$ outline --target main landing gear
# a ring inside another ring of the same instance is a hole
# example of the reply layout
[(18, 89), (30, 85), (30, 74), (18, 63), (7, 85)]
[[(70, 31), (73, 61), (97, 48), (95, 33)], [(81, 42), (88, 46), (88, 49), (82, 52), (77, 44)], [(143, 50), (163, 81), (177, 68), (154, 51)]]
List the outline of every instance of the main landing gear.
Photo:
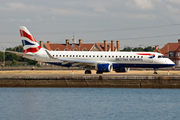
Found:
[[(91, 74), (92, 73), (91, 70), (85, 70), (85, 74)], [(97, 71), (96, 74), (103, 74), (103, 72), (101, 72)]]
[(86, 69), (85, 74), (91, 74), (92, 73), (91, 70), (87, 70)]
[(103, 74), (103, 72), (101, 72), (97, 71), (96, 74)]
[(157, 74), (157, 72), (156, 72), (158, 68), (154, 68), (154, 74)]

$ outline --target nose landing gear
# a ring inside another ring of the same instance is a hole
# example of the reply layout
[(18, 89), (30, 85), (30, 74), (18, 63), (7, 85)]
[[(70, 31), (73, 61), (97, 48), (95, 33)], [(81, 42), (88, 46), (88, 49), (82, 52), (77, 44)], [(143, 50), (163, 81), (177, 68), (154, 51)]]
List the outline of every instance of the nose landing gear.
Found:
[(157, 74), (157, 72), (156, 72), (158, 68), (154, 68), (154, 74)]

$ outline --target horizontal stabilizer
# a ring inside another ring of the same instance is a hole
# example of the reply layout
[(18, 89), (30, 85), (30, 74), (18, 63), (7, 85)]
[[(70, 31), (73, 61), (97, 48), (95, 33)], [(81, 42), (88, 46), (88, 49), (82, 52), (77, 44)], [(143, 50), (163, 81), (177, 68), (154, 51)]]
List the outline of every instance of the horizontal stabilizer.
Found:
[(21, 52), (9, 51), (5, 51), (8, 52), (13, 53), (19, 56), (34, 56), (36, 54), (30, 53), (25, 53)]

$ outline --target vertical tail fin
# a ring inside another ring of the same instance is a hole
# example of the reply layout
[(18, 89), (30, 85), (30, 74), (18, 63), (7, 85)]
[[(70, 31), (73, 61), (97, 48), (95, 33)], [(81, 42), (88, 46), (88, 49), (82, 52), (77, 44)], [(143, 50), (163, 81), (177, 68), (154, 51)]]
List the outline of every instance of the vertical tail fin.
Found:
[(22, 41), (23, 49), (24, 49), (24, 53), (28, 53), (29, 52), (33, 53), (38, 52), (41, 48), (37, 42), (25, 26), (20, 26), (19, 29), (20, 29), (20, 33)]

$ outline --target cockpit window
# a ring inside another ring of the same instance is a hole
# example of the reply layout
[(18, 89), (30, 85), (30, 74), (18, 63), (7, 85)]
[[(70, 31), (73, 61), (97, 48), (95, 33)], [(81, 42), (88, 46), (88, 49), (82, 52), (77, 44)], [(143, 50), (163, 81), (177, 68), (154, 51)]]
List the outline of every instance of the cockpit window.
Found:
[(168, 58), (167, 57), (163, 55), (162, 57), (164, 58)]
[(158, 56), (158, 58), (162, 58), (162, 56)]
[(165, 58), (167, 57), (163, 55), (159, 55), (158, 58)]

